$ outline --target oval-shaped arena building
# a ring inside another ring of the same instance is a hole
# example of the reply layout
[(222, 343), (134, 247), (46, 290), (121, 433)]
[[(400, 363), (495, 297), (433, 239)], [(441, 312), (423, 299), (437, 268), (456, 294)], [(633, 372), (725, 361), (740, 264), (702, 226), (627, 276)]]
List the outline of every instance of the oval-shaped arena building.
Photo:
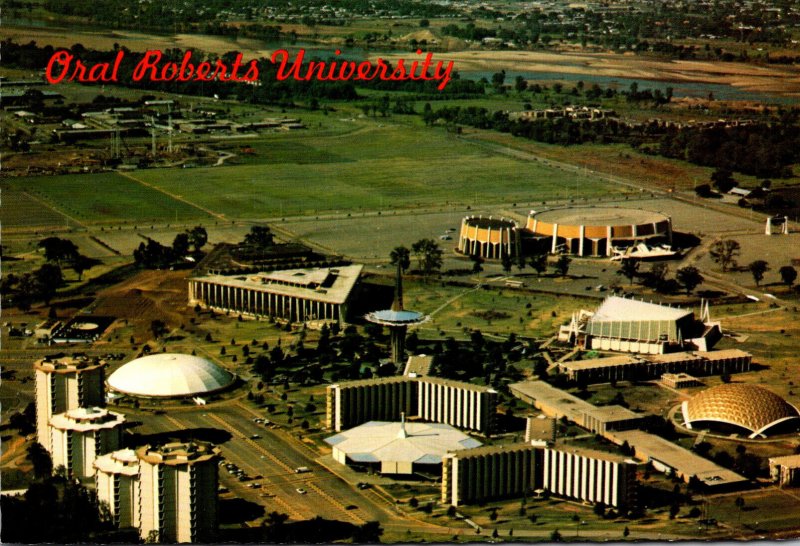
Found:
[(459, 253), (469, 256), (479, 256), (486, 259), (501, 259), (505, 256), (515, 257), (520, 254), (520, 234), (516, 222), (502, 218), (475, 216), (464, 217), (461, 224), (457, 249)]
[(690, 429), (696, 428), (717, 430), (724, 433), (743, 432), (750, 438), (763, 437), (769, 432), (773, 433), (788, 428), (793, 429), (800, 425), (800, 412), (792, 405), (776, 394), (760, 386), (740, 383), (728, 383), (707, 389), (682, 404), (682, 412), (685, 424)]
[(142, 357), (126, 363), (109, 376), (107, 383), (110, 388), (118, 393), (135, 396), (154, 398), (175, 398), (208, 394), (220, 391), (231, 386), (235, 380), (234, 375), (206, 359), (189, 355), (173, 353), (160, 353)]
[(567, 207), (538, 212), (530, 211), (525, 228), (537, 239), (549, 239), (551, 253), (562, 251), (579, 256), (612, 256), (612, 246), (630, 246), (639, 242), (651, 242), (655, 240), (672, 243), (672, 225), (670, 217), (660, 213), (638, 209), (618, 207)]

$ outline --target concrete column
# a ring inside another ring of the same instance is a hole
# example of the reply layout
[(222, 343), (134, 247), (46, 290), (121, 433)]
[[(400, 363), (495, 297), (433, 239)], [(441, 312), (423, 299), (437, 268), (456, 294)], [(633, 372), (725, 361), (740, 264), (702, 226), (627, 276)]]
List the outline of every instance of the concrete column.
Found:
[(582, 256), (584, 255), (585, 229), (585, 225), (580, 225), (579, 232), (579, 255)]
[(558, 234), (558, 224), (554, 222), (553, 227), (552, 239), (551, 248), (551, 254), (555, 254), (556, 253)]

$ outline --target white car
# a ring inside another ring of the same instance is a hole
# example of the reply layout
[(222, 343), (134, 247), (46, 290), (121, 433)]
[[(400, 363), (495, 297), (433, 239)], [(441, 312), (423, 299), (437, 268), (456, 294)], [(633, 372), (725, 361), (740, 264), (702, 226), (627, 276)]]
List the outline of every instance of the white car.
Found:
[(303, 495), (307, 494), (307, 491), (303, 488), (298, 488), (297, 487), (296, 492)]

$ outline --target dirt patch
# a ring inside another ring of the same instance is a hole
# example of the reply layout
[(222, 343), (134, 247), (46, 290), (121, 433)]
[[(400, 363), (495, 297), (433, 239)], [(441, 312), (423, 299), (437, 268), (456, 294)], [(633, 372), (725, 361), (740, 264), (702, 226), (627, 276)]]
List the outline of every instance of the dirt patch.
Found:
[(187, 305), (187, 271), (143, 271), (126, 281), (99, 293), (93, 313), (101, 315), (108, 315), (128, 321), (134, 330), (133, 335), (138, 339), (151, 338), (150, 325), (153, 320), (160, 320), (165, 322), (169, 328), (176, 328), (188, 322), (190, 310)]

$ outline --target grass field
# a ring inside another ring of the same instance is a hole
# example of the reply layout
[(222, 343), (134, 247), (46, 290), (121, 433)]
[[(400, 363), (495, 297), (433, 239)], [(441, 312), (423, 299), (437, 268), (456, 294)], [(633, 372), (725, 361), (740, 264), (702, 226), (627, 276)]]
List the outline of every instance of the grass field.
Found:
[(67, 217), (54, 210), (24, 191), (24, 188), (13, 187), (2, 189), (2, 206), (0, 206), (0, 221), (5, 228), (13, 227), (28, 228), (50, 227), (50, 228), (70, 226), (75, 225)]
[(483, 332), (506, 336), (512, 332), (525, 336), (548, 337), (563, 323), (569, 320), (572, 312), (591, 306), (592, 302), (574, 297), (560, 297), (552, 295), (523, 293), (512, 290), (490, 290), (445, 286), (434, 283), (407, 282), (405, 286), (405, 301), (408, 308), (427, 313), (435, 313), (432, 320), (419, 328), (421, 338), (435, 339), (438, 331), (459, 339), (466, 338), (465, 329), (476, 329)]
[[(124, 222), (175, 221), (200, 220), (208, 218), (207, 214), (192, 206), (172, 198), (156, 190), (145, 186), (117, 173), (103, 173), (101, 174), (30, 177), (12, 179), (8, 183), (12, 189), (23, 189), (80, 222), (96, 222), (105, 223)], [(43, 221), (47, 220), (33, 220), (40, 215), (52, 216), (53, 212), (43, 205), (40, 210), (31, 210), (28, 222)], [(185, 171), (176, 171), (186, 179)]]
[[(186, 172), (176, 170), (140, 171), (135, 176), (170, 193), (180, 194), (198, 205), (233, 218), (315, 214), (325, 211), (387, 210), (448, 203), (475, 204), (521, 200), (566, 198), (572, 185), (573, 177), (556, 169), (486, 152), (466, 142), (436, 130), (420, 130), (397, 125), (375, 128), (350, 134), (345, 137), (306, 137), (301, 143), (281, 142), (292, 158), (286, 163), (257, 164), (256, 159), (235, 169), (219, 168), (193, 169), (189, 180)], [(607, 193), (608, 183), (590, 178), (583, 183), (582, 192), (585, 196), (600, 195)], [(337, 146), (335, 155), (328, 151)], [(337, 155), (343, 160), (334, 163)], [(301, 165), (299, 159), (310, 162)]]
[[(469, 205), (569, 198), (574, 187), (574, 175), (555, 168), (498, 154), (436, 129), (424, 129), (398, 124), (387, 125), (371, 123), (350, 133), (329, 135), (268, 135), (256, 141), (236, 144), (255, 147), (255, 155), (238, 155), (239, 165), (190, 169), (154, 169), (137, 171), (129, 175), (111, 174), (16, 178), (10, 183), (12, 188), (23, 188), (80, 222), (99, 223), (202, 220), (208, 216), (202, 209), (231, 218), (256, 218), (317, 214), (324, 211), (388, 210), (448, 204)], [(583, 176), (580, 194), (586, 198), (607, 194), (609, 182)]]

